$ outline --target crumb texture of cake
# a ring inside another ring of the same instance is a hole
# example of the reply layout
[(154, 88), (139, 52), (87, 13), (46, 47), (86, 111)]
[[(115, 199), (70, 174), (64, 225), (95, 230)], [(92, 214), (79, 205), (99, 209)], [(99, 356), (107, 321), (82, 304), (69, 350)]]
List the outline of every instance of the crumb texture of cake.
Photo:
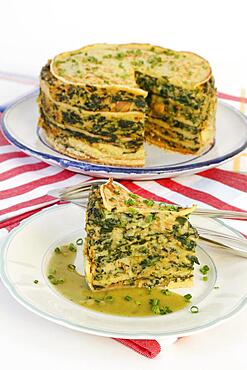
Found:
[(215, 137), (216, 91), (210, 65), (205, 59), (191, 52), (180, 52), (146, 44), (95, 44), (73, 51), (60, 54), (51, 60), (42, 68), (40, 76), (40, 95), (38, 101), (40, 112), (39, 124), (42, 128), (48, 142), (58, 151), (77, 159), (98, 163), (122, 166), (145, 166), (144, 141), (164, 149), (187, 154), (195, 154), (203, 152), (213, 144)]
[(169, 205), (148, 200), (132, 193), (113, 183), (111, 179), (106, 184), (93, 187), (90, 195), (87, 209), (86, 226), (87, 235), (84, 246), (85, 272), (87, 283), (92, 290), (97, 290), (128, 287), (152, 287), (156, 286), (172, 288), (189, 287), (193, 285), (193, 275), (194, 263), (199, 263), (196, 254), (196, 245), (198, 238), (198, 233), (188, 221), (188, 217), (196, 207), (186, 208)]

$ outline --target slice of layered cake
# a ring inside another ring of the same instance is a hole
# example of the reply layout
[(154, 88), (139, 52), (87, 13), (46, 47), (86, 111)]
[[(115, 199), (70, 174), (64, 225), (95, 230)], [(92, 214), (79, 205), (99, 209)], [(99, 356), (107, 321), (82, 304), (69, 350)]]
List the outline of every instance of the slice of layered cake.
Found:
[(197, 230), (188, 222), (188, 217), (196, 207), (184, 208), (169, 205), (148, 200), (132, 193), (113, 183), (111, 179), (106, 184), (93, 187), (89, 199), (87, 211), (86, 226), (87, 237), (85, 243), (85, 272), (88, 285), (93, 290), (129, 287), (152, 287), (157, 286), (173, 288), (190, 287), (193, 281), (193, 265), (198, 262), (195, 250), (198, 237)]

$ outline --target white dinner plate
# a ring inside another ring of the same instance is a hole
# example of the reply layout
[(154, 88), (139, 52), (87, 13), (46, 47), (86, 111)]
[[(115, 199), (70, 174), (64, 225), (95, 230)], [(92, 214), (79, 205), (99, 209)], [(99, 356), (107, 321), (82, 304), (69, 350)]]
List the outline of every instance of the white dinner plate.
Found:
[[(183, 309), (165, 316), (133, 317), (123, 317), (95, 312), (72, 302), (61, 295), (49, 284), (46, 275), (48, 257), (55, 247), (61, 244), (74, 241), (79, 237), (84, 237), (85, 210), (72, 204), (53, 206), (38, 213), (27, 219), (11, 232), (0, 249), (0, 275), (4, 284), (15, 299), (31, 311), (51, 321), (78, 331), (104, 336), (128, 338), (152, 338), (189, 335), (204, 330), (221, 323), (230, 318), (242, 309), (247, 301), (247, 285), (243, 282), (247, 281), (247, 259), (232, 255), (217, 249), (199, 245), (197, 252), (201, 265), (207, 264), (210, 268), (207, 282), (202, 280), (202, 275), (199, 271), (199, 267), (195, 268), (194, 288), (186, 289), (176, 289), (175, 291), (181, 294), (192, 294), (192, 303)], [(222, 231), (231, 235), (237, 234), (218, 221), (197, 216), (191, 217), (192, 224)], [(83, 263), (81, 250), (79, 250), (75, 262), (77, 269), (81, 271)], [(199, 311), (196, 315), (189, 311), (192, 304), (198, 306)], [(34, 280), (38, 280), (39, 284), (33, 284)]]
[(38, 106), (36, 100), (38, 92), (27, 96), (16, 102), (7, 109), (3, 116), (3, 131), (7, 139), (27, 154), (32, 155), (47, 163), (65, 168), (72, 171), (98, 177), (112, 177), (118, 179), (127, 179), (144, 180), (177, 176), (191, 174), (217, 166), (232, 158), (247, 147), (247, 119), (243, 114), (231, 106), (219, 101), (218, 104), (216, 122), (216, 139), (215, 144), (204, 153), (198, 156), (192, 155), (186, 155), (162, 150), (152, 145), (145, 144), (145, 150), (147, 155), (145, 167), (141, 168), (120, 167), (94, 164), (89, 162), (81, 161), (76, 160), (70, 157), (59, 153), (53, 149), (46, 143), (41, 130), (37, 130), (38, 112)]

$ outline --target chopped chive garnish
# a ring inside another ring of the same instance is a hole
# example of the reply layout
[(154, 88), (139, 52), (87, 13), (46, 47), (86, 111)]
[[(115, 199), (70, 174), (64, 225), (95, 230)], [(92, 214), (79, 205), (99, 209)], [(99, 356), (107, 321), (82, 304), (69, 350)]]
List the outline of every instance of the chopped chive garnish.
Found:
[(154, 201), (152, 200), (145, 199), (144, 201), (143, 199), (143, 203), (150, 207), (154, 205)]
[(76, 244), (78, 245), (82, 245), (83, 244), (83, 240), (84, 239), (80, 238), (76, 240)]
[(148, 223), (152, 222), (154, 219), (155, 221), (156, 215), (153, 213), (150, 214), (145, 217), (145, 222)]
[(159, 299), (152, 299), (149, 301), (151, 306), (151, 310), (154, 314), (158, 315), (156, 314), (160, 314)]
[(115, 57), (117, 59), (123, 59), (125, 55), (123, 52), (118, 52)]
[(172, 292), (168, 290), (170, 289), (164, 289), (160, 291), (162, 292), (160, 293), (162, 293), (167, 296), (173, 295), (172, 294)]
[(114, 300), (112, 296), (106, 296), (104, 299), (105, 301), (112, 302)]
[(52, 280), (51, 278), (51, 283), (54, 285), (56, 285), (64, 283), (64, 279), (62, 278), (58, 279), (54, 278)]
[(139, 306), (140, 304), (141, 306), (141, 302), (137, 300), (137, 301), (134, 302)]
[(200, 263), (197, 257), (193, 255), (187, 255), (186, 258), (190, 260), (193, 264), (195, 263), (199, 265), (200, 265)]
[(203, 275), (207, 275), (208, 271), (209, 271), (209, 267), (206, 265), (204, 265), (201, 269), (200, 267), (200, 271)]
[(178, 211), (179, 207), (177, 206), (172, 205), (162, 202), (160, 203), (159, 204), (160, 207), (165, 207), (167, 211), (168, 210), (173, 211)]
[(39, 281), (38, 280), (34, 280), (33, 282), (34, 284), (38, 284)]
[(168, 204), (163, 202), (160, 202), (159, 205), (160, 207), (164, 207), (168, 206)]
[(147, 287), (147, 292), (150, 296), (152, 289), (151, 287)]
[(198, 313), (199, 312), (199, 308), (196, 306), (191, 306), (190, 308), (190, 312), (193, 313)]
[(70, 243), (69, 246), (69, 250), (73, 252), (76, 252), (77, 250), (77, 249), (73, 243)]
[(60, 248), (58, 247), (56, 247), (54, 251), (55, 253), (60, 254), (61, 252)]
[(150, 299), (149, 304), (150, 302), (152, 312), (156, 315), (164, 315), (170, 313), (172, 313), (172, 311), (168, 306), (162, 307), (160, 307), (160, 300), (158, 299)]
[(129, 206), (135, 205), (137, 203), (132, 199), (130, 198), (126, 200), (125, 201), (124, 203)]
[(118, 190), (114, 190), (114, 192), (116, 195), (120, 195), (120, 191)]
[(186, 301), (190, 301), (192, 297), (192, 295), (191, 294), (188, 294), (184, 295), (184, 297)]
[(132, 214), (132, 215), (136, 215), (139, 214), (138, 210), (132, 207), (130, 208), (129, 208), (128, 212)]
[(203, 281), (208, 281), (208, 277), (207, 276), (203, 276)]
[(124, 299), (127, 301), (131, 301), (132, 299), (132, 297), (127, 295), (126, 297), (125, 295)]
[(167, 306), (165, 306), (165, 307), (160, 309), (160, 314), (163, 315), (174, 312)]
[(56, 285), (64, 283), (64, 279), (62, 278), (56, 278), (53, 274), (49, 274), (48, 277), (48, 278), (53, 285)]
[(145, 217), (145, 222), (148, 223), (152, 222), (153, 218), (151, 214)]
[(177, 217), (176, 220), (181, 226), (184, 226), (187, 221), (188, 220), (184, 217)]
[(139, 197), (135, 194), (131, 193), (129, 193), (129, 196), (134, 199), (137, 199)]
[(67, 266), (68, 270), (73, 271), (75, 271), (76, 267), (75, 265), (71, 264), (70, 264)]

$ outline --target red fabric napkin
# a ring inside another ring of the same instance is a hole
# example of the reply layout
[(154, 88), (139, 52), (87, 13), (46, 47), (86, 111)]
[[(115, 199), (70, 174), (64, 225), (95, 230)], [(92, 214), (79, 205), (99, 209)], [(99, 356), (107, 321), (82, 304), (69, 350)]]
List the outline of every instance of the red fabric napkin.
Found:
[(155, 340), (150, 340), (138, 339), (134, 340), (126, 339), (112, 338), (119, 342), (141, 354), (151, 359), (155, 357), (160, 353), (161, 349), (160, 344)]

